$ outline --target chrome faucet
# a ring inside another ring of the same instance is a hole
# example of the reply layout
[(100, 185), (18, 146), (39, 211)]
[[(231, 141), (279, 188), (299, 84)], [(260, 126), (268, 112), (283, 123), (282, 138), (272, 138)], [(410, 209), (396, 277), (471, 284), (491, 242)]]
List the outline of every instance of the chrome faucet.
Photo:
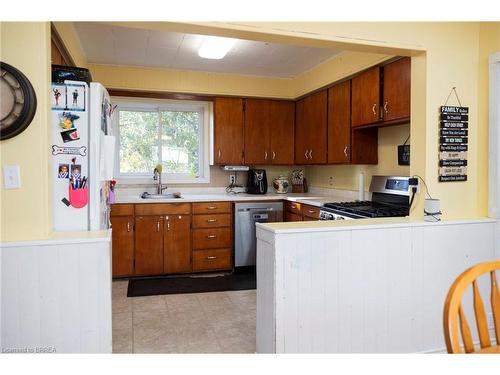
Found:
[(162, 167), (161, 165), (157, 165), (154, 169), (154, 174), (153, 179), (156, 181), (158, 181), (157, 188), (157, 194), (160, 195), (163, 193), (163, 190), (167, 189), (167, 186), (163, 186), (162, 184), (161, 177)]

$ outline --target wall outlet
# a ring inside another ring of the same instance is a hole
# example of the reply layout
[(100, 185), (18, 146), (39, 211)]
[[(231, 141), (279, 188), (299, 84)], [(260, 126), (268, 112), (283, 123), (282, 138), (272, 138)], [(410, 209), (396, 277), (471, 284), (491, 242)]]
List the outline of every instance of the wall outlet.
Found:
[(420, 188), (421, 184), (419, 180), (419, 178), (411, 178), (409, 179), (410, 191), (412, 187), (416, 187), (417, 188), (416, 193), (420, 193)]
[(329, 179), (329, 185), (332, 186), (333, 186), (333, 176), (330, 176)]
[(236, 183), (236, 176), (234, 174), (230, 174), (232, 175), (229, 175), (229, 184), (232, 185)]
[(4, 172), (4, 185), (5, 189), (17, 189), (21, 187), (21, 182), (20, 167), (17, 165), (5, 165), (3, 166)]

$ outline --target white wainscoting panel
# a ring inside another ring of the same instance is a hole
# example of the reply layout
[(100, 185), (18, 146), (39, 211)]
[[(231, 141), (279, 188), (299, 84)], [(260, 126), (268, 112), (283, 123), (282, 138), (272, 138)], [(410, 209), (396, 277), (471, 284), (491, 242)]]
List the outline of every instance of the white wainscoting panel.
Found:
[[(441, 223), (437, 225), (414, 225), (371, 229), (347, 227), (343, 230), (306, 232), (281, 230), (277, 233), (258, 227), (257, 271), (257, 352), (300, 353), (397, 353), (442, 351), (444, 347), (442, 320), (443, 306), (448, 289), (459, 274), (472, 265), (495, 258), (494, 242), (496, 223), (487, 220), (474, 223)], [(490, 286), (485, 282), (480, 282), (483, 295), (488, 296)], [(470, 306), (465, 310), (472, 318)], [(273, 240), (269, 241), (270, 233), (274, 234)]]
[(2, 244), (1, 253), (1, 329), (0, 333), (2, 350), (21, 349), (35, 350), (44, 347), (53, 347), (57, 352), (82, 353), (110, 353), (112, 349), (111, 318), (111, 245), (108, 237), (107, 240), (89, 241), (55, 241), (52, 245), (49, 240), (41, 244), (32, 244), (11, 246)]

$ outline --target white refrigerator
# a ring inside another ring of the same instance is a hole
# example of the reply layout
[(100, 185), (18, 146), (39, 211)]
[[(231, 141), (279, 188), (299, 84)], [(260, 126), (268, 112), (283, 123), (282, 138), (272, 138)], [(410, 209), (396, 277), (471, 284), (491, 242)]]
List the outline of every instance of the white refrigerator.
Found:
[(52, 184), (53, 198), (52, 203), (54, 231), (75, 231), (100, 230), (109, 228), (109, 202), (110, 182), (113, 178), (113, 171), (115, 148), (115, 141), (112, 130), (114, 111), (107, 90), (100, 83), (90, 83), (90, 87), (84, 81), (65, 81), (61, 83), (53, 83), (51, 95), (52, 99), (52, 147), (51, 147), (53, 174)]

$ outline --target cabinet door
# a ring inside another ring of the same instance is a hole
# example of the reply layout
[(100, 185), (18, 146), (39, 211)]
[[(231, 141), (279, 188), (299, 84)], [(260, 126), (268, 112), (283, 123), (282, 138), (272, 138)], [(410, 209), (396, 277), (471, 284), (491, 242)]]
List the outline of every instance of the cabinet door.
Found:
[(384, 66), (384, 79), (383, 93), (384, 97), (383, 106), (383, 111), (384, 121), (396, 120), (409, 117), (410, 116), (411, 64), (411, 58), (404, 58)]
[(239, 165), (243, 163), (243, 131), (243, 99), (239, 98), (216, 98), (214, 104), (214, 159), (216, 164), (234, 164)]
[(244, 161), (245, 159), (245, 164), (271, 164), (270, 137), (271, 100), (246, 99), (245, 110), (244, 134), (245, 152)]
[(284, 213), (284, 221), (286, 222), (303, 221), (303, 219), (302, 215), (300, 215), (286, 211)]
[(270, 129), (270, 157), (272, 164), (287, 165), (294, 165), (294, 137), (295, 115), (295, 103), (288, 101), (272, 101), (270, 105), (269, 127)]
[(351, 82), (347, 81), (332, 87), (328, 91), (328, 163), (350, 163), (351, 146), (350, 99)]
[(112, 233), (112, 261), (113, 277), (128, 276), (134, 274), (134, 220), (133, 216), (117, 216), (111, 217)]
[(164, 226), (164, 254), (163, 258), (164, 262), (163, 268), (165, 273), (174, 273), (189, 272), (192, 270), (191, 259), (191, 215), (169, 215), (165, 217)]
[(296, 121), (295, 160), (297, 164), (319, 164), (326, 163), (327, 159), (327, 91), (325, 90), (308, 96), (297, 102), (296, 109)]
[(135, 275), (151, 275), (163, 273), (163, 218), (160, 216), (137, 216), (135, 219)]
[(357, 76), (352, 79), (352, 90), (351, 117), (352, 127), (370, 124), (379, 121), (380, 117), (379, 111), (380, 103), (380, 68), (377, 66)]

